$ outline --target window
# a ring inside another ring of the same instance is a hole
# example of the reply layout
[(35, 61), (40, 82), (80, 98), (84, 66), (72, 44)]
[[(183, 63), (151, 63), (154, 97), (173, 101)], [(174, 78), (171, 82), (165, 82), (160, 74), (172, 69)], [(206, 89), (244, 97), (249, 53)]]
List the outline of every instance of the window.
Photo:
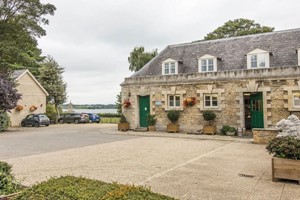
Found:
[(218, 95), (216, 94), (205, 94), (204, 97), (204, 107), (209, 108), (217, 108), (218, 106)]
[(168, 98), (168, 107), (171, 108), (179, 108), (180, 106), (181, 101), (180, 99), (180, 95), (169, 95)]
[(250, 69), (264, 68), (268, 68), (269, 66), (269, 52), (263, 50), (257, 49), (255, 50), (250, 52), (247, 56), (247, 68)]
[(300, 92), (293, 92), (293, 106), (296, 107), (300, 107)]
[(206, 55), (201, 57), (198, 59), (198, 64), (199, 72), (210, 72), (217, 71), (217, 61), (216, 57), (210, 55)]
[(178, 62), (172, 59), (169, 59), (165, 60), (162, 64), (162, 73), (163, 75), (167, 75), (178, 74)]

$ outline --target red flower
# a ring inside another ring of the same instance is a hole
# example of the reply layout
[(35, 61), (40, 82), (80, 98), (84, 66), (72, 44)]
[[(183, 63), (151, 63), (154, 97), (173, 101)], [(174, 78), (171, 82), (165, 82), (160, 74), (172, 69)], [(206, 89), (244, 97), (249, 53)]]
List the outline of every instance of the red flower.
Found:
[(189, 106), (190, 107), (196, 104), (196, 98), (194, 97), (189, 97), (183, 101), (184, 106), (187, 107)]
[(124, 100), (123, 105), (124, 108), (127, 108), (131, 106), (131, 102), (128, 100)]

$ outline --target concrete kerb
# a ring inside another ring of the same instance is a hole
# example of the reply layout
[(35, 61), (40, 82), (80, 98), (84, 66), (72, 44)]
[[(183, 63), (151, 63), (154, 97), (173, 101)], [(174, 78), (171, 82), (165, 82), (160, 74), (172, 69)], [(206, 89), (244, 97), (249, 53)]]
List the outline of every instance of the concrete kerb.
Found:
[(159, 131), (151, 132), (139, 132), (131, 130), (127, 131), (107, 130), (106, 131), (102, 133), (106, 134), (110, 134), (127, 135), (137, 136), (150, 137), (158, 137), (177, 138), (191, 139), (208, 140), (227, 141), (233, 142), (248, 143), (253, 143), (253, 138), (237, 137), (232, 136), (212, 135), (207, 135), (199, 134), (201, 135), (182, 133), (168, 133)]

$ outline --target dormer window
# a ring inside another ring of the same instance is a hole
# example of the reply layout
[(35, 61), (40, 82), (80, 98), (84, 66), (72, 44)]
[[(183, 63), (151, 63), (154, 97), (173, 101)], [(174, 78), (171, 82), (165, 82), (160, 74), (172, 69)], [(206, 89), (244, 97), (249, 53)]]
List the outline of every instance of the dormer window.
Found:
[(198, 58), (198, 68), (199, 72), (210, 72), (217, 71), (217, 58), (213, 56), (206, 54), (208, 55), (201, 56), (203, 57)]
[(268, 52), (264, 50), (259, 49), (255, 49), (247, 54), (247, 69), (252, 69), (265, 68), (269, 68), (269, 52)]
[(172, 59), (168, 59), (163, 62), (162, 63), (162, 75), (169, 75), (178, 74), (178, 61)]

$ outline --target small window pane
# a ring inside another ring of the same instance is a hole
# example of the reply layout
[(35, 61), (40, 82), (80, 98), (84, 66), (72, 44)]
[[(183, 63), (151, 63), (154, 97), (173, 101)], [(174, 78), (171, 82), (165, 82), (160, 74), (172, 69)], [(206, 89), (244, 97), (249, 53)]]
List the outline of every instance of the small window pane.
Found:
[(180, 107), (180, 96), (176, 96), (176, 103), (175, 101), (176, 107)]
[(205, 101), (205, 107), (210, 107), (210, 101)]
[(169, 96), (169, 105), (170, 107), (174, 107), (174, 96)]
[(265, 67), (265, 55), (259, 55), (258, 58), (259, 67)]
[(294, 98), (294, 106), (300, 107), (300, 92), (295, 93), (293, 94)]
[(202, 60), (201, 63), (201, 71), (203, 71), (203, 72), (207, 71), (207, 64), (206, 60)]
[(165, 65), (165, 74), (169, 74), (169, 64), (167, 62)]
[(175, 74), (175, 63), (171, 63), (171, 74)]
[(252, 55), (251, 58), (251, 66), (252, 68), (256, 68), (257, 66), (257, 55)]

